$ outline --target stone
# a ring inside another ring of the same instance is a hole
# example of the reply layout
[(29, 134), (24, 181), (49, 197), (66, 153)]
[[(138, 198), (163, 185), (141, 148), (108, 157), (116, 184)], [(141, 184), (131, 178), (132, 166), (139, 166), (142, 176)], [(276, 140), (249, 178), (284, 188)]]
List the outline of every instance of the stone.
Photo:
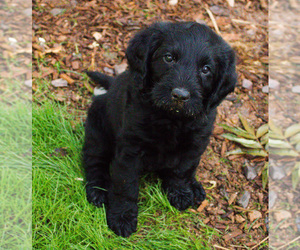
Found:
[(61, 78), (51, 81), (51, 84), (55, 87), (64, 87), (68, 86), (68, 82), (64, 79)]
[(280, 86), (280, 85), (279, 81), (275, 80), (270, 78), (269, 81), (269, 88), (278, 90)]
[(285, 177), (286, 175), (285, 171), (284, 171), (283, 167), (276, 166), (272, 164), (271, 165), (269, 171), (269, 173), (270, 177), (274, 180), (279, 180)]
[(250, 200), (251, 195), (249, 191), (245, 191), (245, 192), (242, 196), (238, 201), (238, 205), (239, 203), (243, 208), (247, 208), (248, 205)]
[(277, 197), (277, 193), (275, 191), (271, 190), (269, 193), (269, 209), (273, 208), (273, 206), (274, 206), (278, 196)]
[(295, 93), (300, 93), (300, 85), (296, 85), (298, 86), (293, 86), (292, 88), (292, 92)]
[(106, 67), (104, 67), (103, 71), (108, 74), (114, 74), (114, 70), (110, 68)]
[(32, 15), (32, 8), (27, 8), (23, 10), (23, 12), (26, 16), (31, 17)]
[(244, 173), (246, 177), (248, 180), (252, 180), (256, 178), (257, 177), (257, 173), (255, 169), (247, 164), (246, 165), (244, 168)]
[(242, 84), (243, 87), (247, 89), (251, 90), (253, 85), (251, 81), (247, 79), (243, 79)]
[(269, 86), (263, 86), (262, 88), (262, 92), (265, 93), (269, 93)]
[(54, 16), (56, 16), (63, 13), (65, 10), (66, 9), (57, 8), (55, 8), (51, 10), (50, 13)]
[(29, 79), (24, 82), (24, 83), (27, 87), (32, 88), (32, 79)]
[(114, 68), (115, 74), (118, 75), (124, 72), (127, 68), (127, 63), (121, 63), (123, 64), (115, 65)]
[(168, 3), (169, 5), (174, 6), (178, 4), (178, 0), (169, 0)]

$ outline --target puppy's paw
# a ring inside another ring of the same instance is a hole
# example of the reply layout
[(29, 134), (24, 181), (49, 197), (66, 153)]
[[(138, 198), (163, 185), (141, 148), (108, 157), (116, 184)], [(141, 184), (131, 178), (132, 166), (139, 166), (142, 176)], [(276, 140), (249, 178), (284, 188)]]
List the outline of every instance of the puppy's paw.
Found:
[(167, 190), (167, 196), (170, 203), (173, 206), (180, 211), (185, 210), (189, 207), (193, 205), (193, 201), (194, 197), (193, 191), (188, 187), (179, 187), (175, 188), (175, 187), (170, 188), (170, 186)]
[(107, 204), (107, 191), (104, 189), (97, 186), (93, 184), (87, 184), (86, 189), (87, 198), (88, 202), (89, 202), (93, 204), (98, 207), (100, 207), (104, 204)]
[(194, 197), (194, 201), (193, 201), (195, 206), (197, 206), (201, 204), (204, 199), (205, 201), (206, 195), (206, 193), (204, 189), (201, 184), (202, 183), (200, 183), (195, 180), (194, 180), (191, 185), (192, 191), (193, 189)]
[(123, 237), (128, 237), (133, 233), (136, 231), (137, 227), (137, 212), (136, 212), (132, 210), (125, 211), (121, 211), (117, 213), (113, 211), (111, 210), (113, 209), (108, 209), (107, 214), (107, 223), (110, 229), (116, 234)]

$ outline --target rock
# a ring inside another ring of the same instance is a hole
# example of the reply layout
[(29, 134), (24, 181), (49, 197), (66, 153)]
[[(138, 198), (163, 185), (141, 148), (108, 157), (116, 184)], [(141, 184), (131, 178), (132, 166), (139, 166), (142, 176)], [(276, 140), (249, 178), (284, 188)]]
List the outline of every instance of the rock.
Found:
[(68, 86), (68, 82), (64, 79), (61, 78), (51, 81), (51, 84), (55, 87), (64, 87)]
[(50, 13), (54, 16), (56, 16), (63, 13), (65, 10), (66, 9), (57, 8), (55, 8), (51, 10)]
[(300, 216), (298, 215), (295, 220), (296, 225), (298, 233), (300, 232)]
[(98, 32), (94, 32), (93, 34), (93, 38), (94, 37), (96, 41), (98, 41), (102, 38), (102, 34)]
[(269, 93), (269, 86), (263, 86), (262, 88), (262, 92), (265, 93)]
[(278, 197), (276, 192), (272, 190), (269, 192), (269, 209), (273, 208), (273, 207), (275, 204), (277, 197)]
[(88, 48), (93, 49), (100, 46), (99, 45), (95, 40), (93, 43), (88, 45)]
[(103, 94), (107, 93), (107, 90), (102, 87), (95, 87), (94, 90), (94, 94), (95, 96), (99, 95), (103, 95)]
[(114, 68), (115, 74), (118, 75), (124, 72), (127, 68), (127, 63), (123, 63), (119, 65), (115, 65)]
[(269, 171), (269, 173), (270, 177), (274, 180), (279, 180), (285, 177), (286, 174), (283, 168), (283, 167), (276, 166), (272, 164), (271, 165)]
[(267, 230), (268, 233), (269, 231), (269, 218), (267, 215), (265, 219), (265, 223)]
[(114, 70), (110, 68), (106, 67), (104, 67), (103, 71), (108, 74), (114, 74)]
[(274, 217), (277, 222), (279, 222), (283, 220), (283, 219), (287, 219), (292, 217), (291, 213), (288, 211), (282, 210), (278, 210), (274, 212)]
[(23, 12), (26, 16), (31, 17), (32, 15), (32, 8), (27, 8), (23, 10)]
[(245, 191), (245, 192), (242, 196), (238, 201), (238, 205), (239, 203), (243, 208), (247, 208), (247, 206), (248, 206), (251, 195), (249, 191)]
[(251, 211), (248, 213), (248, 217), (250, 221), (251, 222), (252, 222), (257, 219), (261, 218), (262, 216), (261, 212), (260, 212), (256, 210), (252, 210), (254, 211)]
[(10, 44), (10, 45), (14, 45), (18, 43), (18, 42), (15, 38), (11, 37), (9, 37), (8, 40)]
[(228, 201), (229, 199), (229, 195), (227, 191), (223, 188), (221, 188), (220, 191), (221, 195), (224, 196)]
[(229, 10), (217, 5), (213, 5), (213, 6), (209, 8), (214, 15), (224, 16), (228, 16), (229, 14)]
[(172, 6), (177, 5), (178, 1), (179, 0), (169, 0), (168, 3), (168, 4)]
[(104, 57), (111, 60), (115, 60), (117, 57), (117, 53), (115, 52), (104, 52), (103, 55)]
[(38, 39), (40, 44), (42, 44), (46, 43), (46, 40), (44, 38), (40, 37)]
[(32, 88), (32, 79), (28, 79), (30, 80), (26, 80), (24, 83), (27, 87)]
[(280, 86), (280, 84), (277, 80), (271, 79), (269, 79), (269, 88), (278, 90)]
[(248, 180), (252, 180), (256, 178), (257, 177), (257, 173), (255, 169), (247, 164), (246, 165), (244, 168), (244, 173), (246, 177)]
[(292, 92), (295, 93), (300, 93), (300, 85), (296, 85), (298, 86), (293, 86), (292, 88)]
[(243, 79), (242, 84), (243, 87), (247, 89), (251, 90), (253, 85), (251, 81), (247, 79)]

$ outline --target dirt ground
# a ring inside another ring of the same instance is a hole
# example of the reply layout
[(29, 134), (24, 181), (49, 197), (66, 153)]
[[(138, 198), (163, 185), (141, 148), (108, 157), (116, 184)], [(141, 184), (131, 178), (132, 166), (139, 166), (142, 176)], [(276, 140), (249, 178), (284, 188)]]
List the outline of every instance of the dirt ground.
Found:
[[(223, 124), (242, 127), (238, 113), (247, 118), (248, 122), (256, 129), (260, 126), (268, 122), (268, 94), (262, 88), (268, 84), (268, 34), (267, 29), (268, 21), (266, 1), (235, 1), (234, 7), (230, 7), (226, 1), (212, 0), (208, 4), (203, 1), (180, 1), (174, 5), (162, 0), (148, 1), (81, 1), (77, 0), (68, 1), (38, 0), (33, 2), (33, 90), (35, 94), (35, 100), (41, 101), (46, 98), (50, 98), (57, 102), (63, 103), (82, 111), (78, 117), (83, 117), (90, 103), (91, 97), (95, 86), (84, 77), (83, 70), (97, 70), (114, 75), (119, 65), (125, 65), (125, 50), (129, 40), (137, 31), (156, 21), (193, 21), (205, 23), (220, 34), (236, 51), (237, 59), (238, 83), (234, 93), (227, 97), (218, 110), (218, 116), (216, 124)], [(225, 132), (223, 128), (216, 125), (210, 145), (201, 161), (197, 175), (206, 187), (210, 201), (202, 211), (206, 215), (205, 224), (217, 229), (223, 234), (222, 238), (215, 239), (214, 245), (231, 249), (250, 248), (257, 248), (264, 243), (261, 249), (265, 248), (268, 238), (268, 187), (262, 188), (262, 172), (267, 158), (241, 155), (226, 156), (225, 153), (236, 148), (236, 144), (225, 139), (221, 135)], [(256, 170), (255, 179), (247, 179), (245, 173), (245, 166), (249, 166)], [(68, 84), (64, 87), (54, 87), (50, 82), (57, 79), (64, 79)], [(41, 79), (48, 79), (49, 86), (47, 90), (40, 92)], [(248, 205), (240, 201), (245, 192), (250, 196)], [(194, 210), (195, 214), (200, 213)]]

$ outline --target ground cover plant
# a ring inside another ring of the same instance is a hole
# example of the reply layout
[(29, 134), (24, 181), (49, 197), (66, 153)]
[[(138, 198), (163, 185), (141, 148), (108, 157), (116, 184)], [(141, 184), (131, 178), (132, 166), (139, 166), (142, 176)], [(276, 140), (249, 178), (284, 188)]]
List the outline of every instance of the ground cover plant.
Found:
[(107, 227), (103, 208), (96, 208), (86, 202), (80, 155), (83, 137), (83, 125), (92, 94), (98, 90), (94, 84), (89, 82), (82, 70), (98, 70), (113, 75), (126, 67), (124, 52), (128, 41), (136, 31), (158, 20), (204, 22), (221, 34), (237, 53), (237, 68), (239, 79), (235, 92), (224, 101), (218, 110), (217, 124), (225, 124), (230, 127), (242, 127), (239, 117), (239, 113), (248, 120), (249, 124), (256, 130), (268, 122), (267, 103), (267, 95), (263, 89), (267, 82), (267, 9), (258, 2), (252, 2), (246, 6), (245, 1), (236, 1), (233, 8), (228, 5), (226, 1), (213, 1), (210, 5), (197, 1), (186, 1), (173, 5), (160, 1), (73, 1), (66, 3), (58, 1), (34, 1), (33, 14), (33, 52), (34, 56), (33, 71), (34, 110), (33, 131), (34, 140), (33, 203), (33, 246), (38, 249), (42, 248), (109, 249), (201, 249), (224, 248), (267, 249), (268, 187), (263, 188), (262, 175), (267, 160), (266, 156), (240, 155), (226, 155), (226, 152), (235, 150), (240, 146), (224, 138), (225, 129), (216, 125), (210, 143), (198, 167), (197, 178), (203, 183), (207, 193), (207, 201), (196, 210), (191, 209), (185, 212), (180, 212), (171, 207), (160, 190), (161, 183), (150, 175), (141, 179), (141, 192), (139, 198), (139, 230), (128, 239), (116, 237)]

